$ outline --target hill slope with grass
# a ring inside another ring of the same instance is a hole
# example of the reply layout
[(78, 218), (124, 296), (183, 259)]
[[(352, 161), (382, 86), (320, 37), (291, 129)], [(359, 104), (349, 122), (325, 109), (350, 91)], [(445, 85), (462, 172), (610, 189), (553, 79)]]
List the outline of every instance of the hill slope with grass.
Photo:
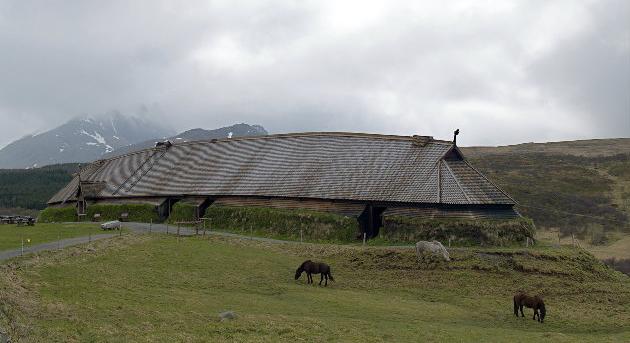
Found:
[(518, 210), (526, 216), (533, 218), (537, 225), (544, 228), (559, 228), (566, 234), (573, 232), (582, 237), (586, 236), (605, 242), (606, 238), (605, 231), (621, 231), (630, 232), (630, 138), (544, 143), (531, 143), (498, 147), (477, 147), (463, 148), (464, 153), (474, 166), (504, 189), (519, 202)]
[[(401, 249), (317, 244), (276, 244), (213, 236), (181, 238), (154, 234), (125, 236), (95, 243), (89, 247), (76, 247), (11, 262), (0, 267), (0, 326), (17, 341), (190, 341), (271, 342), (286, 341), (435, 342), (452, 341), (463, 342), (600, 341), (621, 342), (630, 340), (630, 278), (605, 266), (584, 251), (564, 248), (508, 249), (460, 249), (451, 251), (451, 263), (441, 262), (428, 257), (418, 261), (412, 249)], [(532, 310), (526, 310), (526, 319), (513, 316), (512, 295), (519, 290), (542, 294), (548, 308), (544, 325), (531, 320)], [(296, 282), (293, 278), (295, 269), (305, 259), (323, 260), (330, 264), (335, 280), (326, 287), (305, 284), (305, 276)], [(233, 310), (238, 317), (230, 321), (219, 321), (218, 313)]]

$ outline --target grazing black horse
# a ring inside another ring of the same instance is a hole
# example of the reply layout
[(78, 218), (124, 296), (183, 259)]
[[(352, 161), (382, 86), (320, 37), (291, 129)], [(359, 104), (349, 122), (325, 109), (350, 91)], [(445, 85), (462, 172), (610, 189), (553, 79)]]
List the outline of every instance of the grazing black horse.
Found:
[(329, 277), (331, 281), (334, 281), (331, 271), (330, 266), (324, 263), (318, 262), (312, 262), (311, 260), (307, 260), (300, 265), (296, 271), (295, 276), (295, 280), (299, 279), (303, 272), (306, 272), (307, 276), (307, 283), (313, 283), (312, 274), (321, 274), (320, 279), (319, 286), (325, 277), (325, 285), (326, 287)]
[(523, 310), (523, 306), (534, 309), (534, 315), (532, 319), (536, 320), (537, 316), (540, 323), (543, 323), (546, 313), (545, 305), (543, 299), (538, 295), (531, 297), (524, 293), (518, 293), (513, 297), (514, 307), (514, 315), (518, 316), (519, 309), (521, 313), (521, 317), (524, 317)]

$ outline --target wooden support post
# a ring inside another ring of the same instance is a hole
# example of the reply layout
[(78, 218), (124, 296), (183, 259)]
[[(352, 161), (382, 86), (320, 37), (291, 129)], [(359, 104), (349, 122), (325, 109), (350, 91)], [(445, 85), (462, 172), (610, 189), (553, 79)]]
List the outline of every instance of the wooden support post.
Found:
[(366, 241), (366, 232), (364, 232), (363, 235), (363, 244), (365, 247)]
[(152, 230), (152, 219), (150, 219), (149, 232), (150, 234)]
[[(373, 213), (373, 207), (370, 203), (368, 212), (369, 216), (369, 231), (371, 235), (374, 233)], [(364, 236), (364, 240), (365, 242), (365, 238)]]

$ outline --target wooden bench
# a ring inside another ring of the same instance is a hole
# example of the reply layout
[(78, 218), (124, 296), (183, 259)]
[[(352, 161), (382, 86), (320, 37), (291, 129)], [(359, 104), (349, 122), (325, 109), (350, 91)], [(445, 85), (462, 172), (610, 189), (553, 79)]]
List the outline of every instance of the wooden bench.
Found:
[(100, 213), (95, 213), (92, 219), (93, 222), (97, 222), (100, 221), (101, 215)]
[(119, 218), (119, 221), (123, 222), (128, 220), (129, 214), (127, 213), (122, 213)]

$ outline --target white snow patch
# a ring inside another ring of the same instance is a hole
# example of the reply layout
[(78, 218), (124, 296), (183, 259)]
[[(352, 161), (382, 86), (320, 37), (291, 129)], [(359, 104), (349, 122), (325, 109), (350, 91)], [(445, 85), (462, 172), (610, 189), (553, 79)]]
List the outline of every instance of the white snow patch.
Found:
[[(118, 134), (117, 129), (114, 124), (113, 118), (111, 116), (110, 118), (110, 122), (112, 127), (115, 134)], [(115, 135), (114, 137), (117, 139), (118, 139)]]
[[(106, 149), (104, 151), (109, 152), (113, 151), (113, 147), (107, 144), (107, 143), (104, 137), (97, 132), (95, 130), (94, 135), (90, 134), (84, 130), (81, 130), (81, 133), (86, 135), (92, 138), (98, 142), (100, 144), (104, 145)], [(87, 143), (85, 144), (92, 145), (97, 145), (94, 143)]]
[(120, 138), (119, 137), (114, 135), (115, 136), (111, 136), (115, 139), (120, 140)]
[(86, 145), (95, 146), (99, 144), (97, 143), (91, 142), (87, 142)]
[(233, 132), (229, 132), (227, 137), (228, 139), (232, 138)]
[(60, 153), (64, 151), (66, 149), (62, 147), (60, 147), (59, 150)]
[(174, 139), (178, 140), (181, 140), (183, 138), (178, 137)]
[(102, 144), (106, 144), (106, 142), (103, 136), (101, 136), (98, 132), (94, 132), (94, 135), (90, 134), (84, 130), (81, 130), (81, 133), (90, 137), (97, 141), (98, 143)]

